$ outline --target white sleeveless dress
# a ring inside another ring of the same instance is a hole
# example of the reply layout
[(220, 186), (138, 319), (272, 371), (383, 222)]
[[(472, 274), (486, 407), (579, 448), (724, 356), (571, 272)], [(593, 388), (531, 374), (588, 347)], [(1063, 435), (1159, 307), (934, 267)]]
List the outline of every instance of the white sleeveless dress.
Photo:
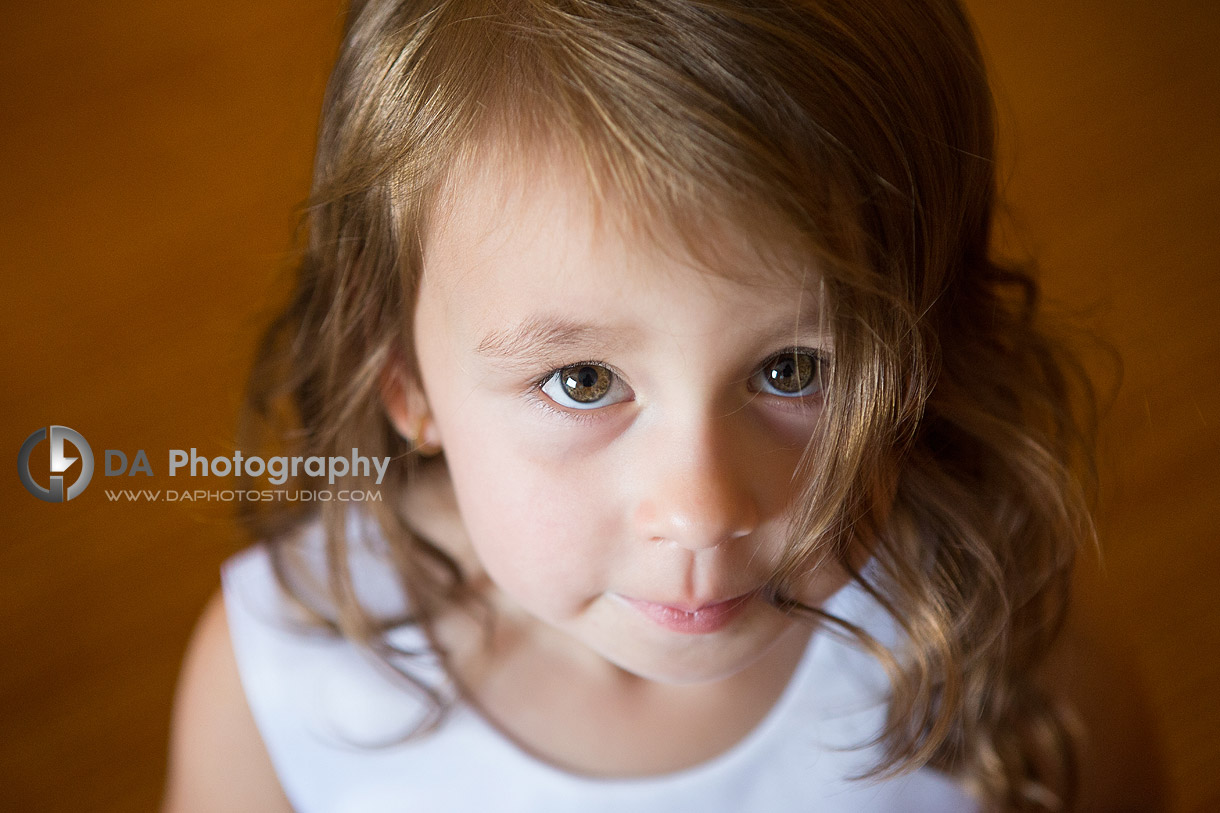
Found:
[[(816, 632), (783, 694), (762, 721), (730, 750), (694, 767), (665, 775), (625, 779), (590, 778), (566, 772), (525, 752), (467, 706), (460, 706), (438, 731), (412, 742), (394, 744), (424, 713), (421, 701), (390, 680), (379, 667), (347, 641), (294, 631), (289, 608), (274, 577), (266, 547), (254, 546), (228, 560), (222, 570), (223, 590), (234, 650), (246, 697), (284, 791), (298, 813), (716, 813), (763, 811), (816, 811), (820, 813), (977, 813), (979, 806), (949, 779), (929, 768), (885, 781), (851, 779), (876, 763), (880, 752), (874, 747), (855, 748), (877, 733), (884, 716), (887, 679), (875, 660), (829, 634)], [(894, 624), (866, 594), (851, 584), (832, 597), (825, 609), (860, 624), (886, 643), (895, 640)], [(377, 542), (354, 550), (352, 568), (360, 595), (373, 608), (393, 609), (396, 592), (375, 551)], [(427, 650), (426, 638), (416, 629), (396, 630), (394, 643)], [(444, 693), (448, 684), (434, 657), (426, 660), (425, 679)], [(322, 534), (315, 526), (301, 536), (302, 547), (321, 550)]]

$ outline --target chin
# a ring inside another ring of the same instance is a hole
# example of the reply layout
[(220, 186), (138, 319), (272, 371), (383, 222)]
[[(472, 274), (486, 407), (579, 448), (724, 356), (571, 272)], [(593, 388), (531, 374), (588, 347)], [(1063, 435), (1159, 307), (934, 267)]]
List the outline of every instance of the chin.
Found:
[(770, 645), (751, 647), (744, 651), (739, 648), (741, 642), (717, 640), (712, 635), (708, 640), (694, 641), (682, 647), (659, 651), (641, 651), (636, 646), (629, 652), (600, 651), (601, 655), (614, 666), (634, 677), (663, 685), (686, 686), (715, 683), (730, 678), (755, 663), (770, 649)]
[(717, 683), (731, 677), (744, 669), (746, 665), (741, 665), (734, 667), (727, 668), (679, 669), (665, 669), (659, 668), (646, 673), (636, 673), (638, 677), (648, 680), (653, 683), (669, 686), (697, 686)]

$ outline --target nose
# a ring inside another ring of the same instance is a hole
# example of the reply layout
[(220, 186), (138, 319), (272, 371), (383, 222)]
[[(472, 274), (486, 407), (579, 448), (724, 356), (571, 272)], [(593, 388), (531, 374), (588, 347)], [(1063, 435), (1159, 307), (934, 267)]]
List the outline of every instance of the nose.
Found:
[(757, 450), (750, 447), (748, 432), (734, 427), (734, 416), (704, 419), (684, 428), (657, 426), (652, 436), (643, 439), (641, 474), (636, 484), (639, 489), (635, 512), (635, 522), (640, 536), (648, 541), (669, 543), (695, 551), (714, 548), (752, 533), (760, 523), (760, 507), (756, 497), (759, 485), (752, 469), (758, 459)]

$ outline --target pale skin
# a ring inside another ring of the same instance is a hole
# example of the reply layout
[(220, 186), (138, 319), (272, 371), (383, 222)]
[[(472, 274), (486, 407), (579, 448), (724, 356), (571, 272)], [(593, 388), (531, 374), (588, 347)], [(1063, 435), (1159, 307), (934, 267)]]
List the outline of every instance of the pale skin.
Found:
[[(807, 295), (808, 275), (757, 274), (726, 230), (733, 267), (710, 274), (673, 243), (659, 245), (596, 215), (579, 174), (568, 162), (553, 161), (512, 173), (475, 166), (451, 185), (426, 248), (425, 271), (415, 315), (419, 381), (387, 368), (383, 393), (388, 415), (399, 431), (445, 454), (426, 465), (404, 506), (420, 532), (447, 549), (490, 600), (500, 621), (489, 649), (460, 612), (442, 618), (435, 635), (455, 653), (453, 670), (482, 713), (507, 736), (539, 757), (567, 770), (597, 776), (637, 776), (675, 771), (707, 760), (738, 742), (765, 716), (787, 684), (813, 630), (754, 597), (782, 550), (788, 505), (798, 492), (793, 473), (822, 405), (817, 382), (801, 377), (833, 352)], [(165, 811), (289, 810), (242, 694), (221, 601), (212, 599), (190, 646), (177, 702)], [(693, 635), (660, 626), (624, 598), (692, 607), (744, 596), (744, 609), (722, 629)], [(1134, 799), (1125, 780), (1088, 773), (1092, 810), (1121, 809)], [(801, 585), (803, 601), (818, 605), (846, 583), (845, 573), (824, 566)], [(1089, 765), (1129, 766), (1130, 759), (1101, 750)]]

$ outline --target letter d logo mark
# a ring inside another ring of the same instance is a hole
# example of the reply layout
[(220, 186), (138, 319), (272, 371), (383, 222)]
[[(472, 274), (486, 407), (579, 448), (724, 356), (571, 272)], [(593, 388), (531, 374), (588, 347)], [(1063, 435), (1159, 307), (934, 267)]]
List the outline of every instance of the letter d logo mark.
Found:
[[(93, 473), (94, 463), (91, 448), (82, 435), (71, 428), (53, 424), (49, 429), (50, 445), (50, 488), (45, 488), (33, 480), (29, 467), (30, 457), (35, 447), (48, 437), (48, 430), (40, 428), (27, 438), (20, 449), (18, 461), (18, 471), (21, 482), (30, 493), (39, 499), (49, 502), (62, 502), (73, 499), (81, 494), (90, 482)], [(63, 475), (78, 458), (66, 456), (64, 445), (65, 441), (73, 444), (80, 455), (81, 471), (74, 483), (65, 490)]]

